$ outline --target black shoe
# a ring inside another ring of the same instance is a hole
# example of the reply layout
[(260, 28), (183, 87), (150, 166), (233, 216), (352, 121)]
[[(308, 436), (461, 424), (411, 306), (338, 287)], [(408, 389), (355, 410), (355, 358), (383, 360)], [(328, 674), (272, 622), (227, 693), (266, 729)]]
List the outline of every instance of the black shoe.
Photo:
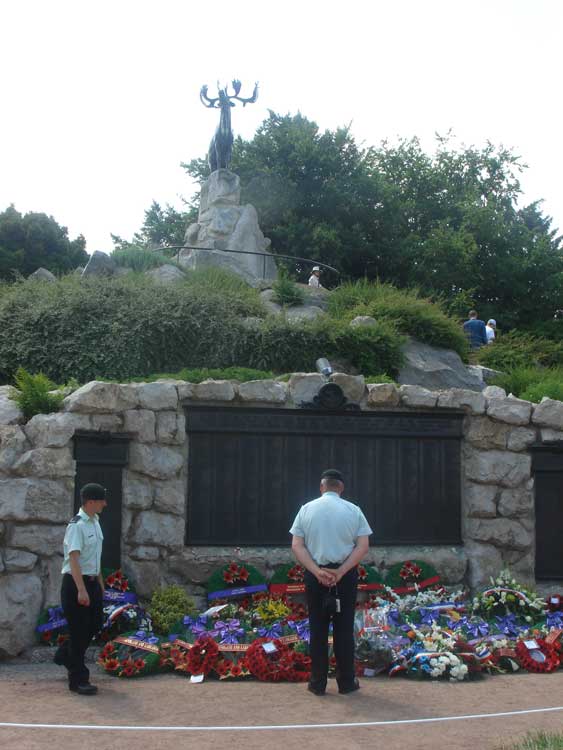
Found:
[(324, 696), (326, 693), (326, 689), (322, 688), (317, 688), (309, 684), (307, 688), (310, 692), (317, 696)]
[(339, 687), (339, 693), (342, 694), (348, 694), (356, 691), (360, 689), (360, 685), (358, 680), (356, 679), (352, 685), (348, 687)]
[(88, 682), (89, 683), (84, 683), (73, 686), (69, 685), (69, 689), (74, 692), (78, 693), (80, 695), (95, 695), (98, 691), (97, 687)]

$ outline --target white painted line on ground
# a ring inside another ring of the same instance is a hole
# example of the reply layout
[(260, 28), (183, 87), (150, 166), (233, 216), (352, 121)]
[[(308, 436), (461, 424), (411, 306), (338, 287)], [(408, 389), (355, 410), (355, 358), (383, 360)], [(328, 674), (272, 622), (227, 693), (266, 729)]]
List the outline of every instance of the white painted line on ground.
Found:
[(528, 709), (491, 713), (426, 718), (412, 719), (359, 722), (304, 724), (274, 725), (245, 725), (223, 726), (149, 726), (69, 724), (23, 723), (0, 722), (0, 728), (72, 730), (136, 731), (169, 732), (177, 731), (184, 732), (245, 731), (289, 730), (300, 729), (317, 729), (360, 728), (382, 726), (391, 726), (490, 718), (506, 717), (530, 714), (563, 711), (563, 706), (542, 708)]

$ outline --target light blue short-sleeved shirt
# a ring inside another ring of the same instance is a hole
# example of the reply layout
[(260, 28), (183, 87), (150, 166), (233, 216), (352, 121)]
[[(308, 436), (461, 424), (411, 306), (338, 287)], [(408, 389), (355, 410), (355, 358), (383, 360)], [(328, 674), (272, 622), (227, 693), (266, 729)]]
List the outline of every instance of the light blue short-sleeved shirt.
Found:
[(66, 529), (63, 545), (64, 559), (62, 570), (63, 574), (71, 572), (70, 565), (70, 552), (75, 551), (80, 552), (79, 560), (80, 568), (83, 575), (98, 575), (101, 570), (101, 559), (103, 539), (103, 534), (98, 519), (98, 514), (91, 517), (80, 507), (77, 515), (71, 520)]
[(322, 496), (303, 505), (299, 511), (290, 530), (292, 535), (304, 538), (306, 548), (317, 565), (325, 565), (331, 563), (341, 563), (348, 558), (355, 546), (357, 538), (361, 536), (368, 536), (373, 533), (361, 509), (356, 505), (343, 499), (335, 492), (325, 492)]

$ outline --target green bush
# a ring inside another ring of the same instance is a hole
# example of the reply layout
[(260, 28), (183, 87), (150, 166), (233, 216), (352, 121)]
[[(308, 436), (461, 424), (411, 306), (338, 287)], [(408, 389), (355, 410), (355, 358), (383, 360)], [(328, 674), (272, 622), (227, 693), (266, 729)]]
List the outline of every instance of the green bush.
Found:
[(518, 331), (513, 331), (497, 339), (494, 344), (481, 348), (476, 355), (479, 363), (493, 369), (504, 371), (512, 370), (516, 368), (526, 368), (538, 366), (543, 367), (554, 367), (563, 366), (563, 343), (543, 338), (535, 337), (531, 334)]
[(491, 381), (491, 384), (503, 388), (507, 394), (511, 393), (515, 396), (519, 397), (531, 384), (536, 383), (541, 376), (542, 372), (539, 368), (533, 367), (517, 367), (500, 374)]
[(151, 250), (147, 248), (131, 246), (115, 249), (111, 254), (112, 258), (118, 266), (131, 269), (132, 271), (142, 272), (167, 264), (175, 264), (175, 262), (161, 252)]
[(538, 382), (531, 384), (522, 392), (521, 397), (526, 400), (538, 403), (545, 397), (561, 401), (563, 401), (563, 370), (559, 370), (558, 374), (546, 375)]
[(305, 292), (300, 288), (284, 273), (280, 271), (278, 278), (272, 285), (273, 293), (273, 301), (282, 306), (289, 306), (302, 305), (305, 299)]
[(518, 367), (503, 373), (494, 379), (493, 384), (503, 388), (508, 392), (520, 398), (534, 402), (540, 402), (544, 396), (563, 401), (563, 368)]
[(194, 615), (196, 611), (195, 605), (193, 599), (187, 595), (182, 587), (176, 585), (172, 585), (167, 587), (158, 588), (154, 592), (149, 605), (147, 609), (152, 619), (153, 626), (155, 633), (162, 635), (168, 635), (176, 624), (182, 621), (185, 615)]
[(28, 420), (35, 415), (41, 413), (45, 414), (58, 411), (64, 397), (64, 393), (49, 393), (57, 387), (42, 373), (32, 375), (20, 366), (16, 372), (14, 380), (17, 389), (11, 397), (19, 406), (23, 412), (25, 419)]
[(440, 305), (418, 296), (416, 291), (400, 290), (388, 284), (364, 280), (346, 284), (334, 291), (329, 300), (329, 311), (333, 316), (346, 320), (362, 315), (368, 315), (379, 321), (384, 320), (393, 322), (398, 331), (430, 345), (454, 350), (466, 361), (468, 356), (468, 343), (462, 329), (456, 321), (446, 315)]
[(211, 369), (207, 368), (189, 369), (185, 368), (175, 373), (156, 374), (148, 376), (144, 378), (134, 378), (133, 380), (145, 382), (153, 382), (160, 379), (167, 378), (177, 380), (184, 380), (190, 383), (200, 383), (207, 379), (220, 380), (235, 380), (241, 382), (270, 379), (275, 377), (274, 372), (241, 367), (229, 367), (221, 369), (219, 368)]
[(365, 382), (368, 384), (383, 384), (385, 383), (398, 385), (392, 378), (385, 374), (377, 374), (375, 375), (365, 375)]

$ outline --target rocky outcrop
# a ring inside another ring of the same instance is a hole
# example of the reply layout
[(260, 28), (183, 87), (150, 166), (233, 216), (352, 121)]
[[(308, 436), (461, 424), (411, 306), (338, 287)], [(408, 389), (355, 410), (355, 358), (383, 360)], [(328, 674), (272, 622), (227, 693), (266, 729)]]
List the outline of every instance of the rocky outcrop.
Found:
[(100, 251), (96, 251), (91, 255), (87, 264), (82, 273), (82, 277), (99, 276), (114, 276), (117, 270), (117, 266), (113, 258), (109, 255)]
[(481, 392), (485, 383), (470, 373), (468, 369), (456, 352), (449, 350), (436, 348), (411, 339), (403, 348), (404, 362), (397, 379), (400, 384), (409, 384), (418, 385), (434, 391), (456, 388)]

